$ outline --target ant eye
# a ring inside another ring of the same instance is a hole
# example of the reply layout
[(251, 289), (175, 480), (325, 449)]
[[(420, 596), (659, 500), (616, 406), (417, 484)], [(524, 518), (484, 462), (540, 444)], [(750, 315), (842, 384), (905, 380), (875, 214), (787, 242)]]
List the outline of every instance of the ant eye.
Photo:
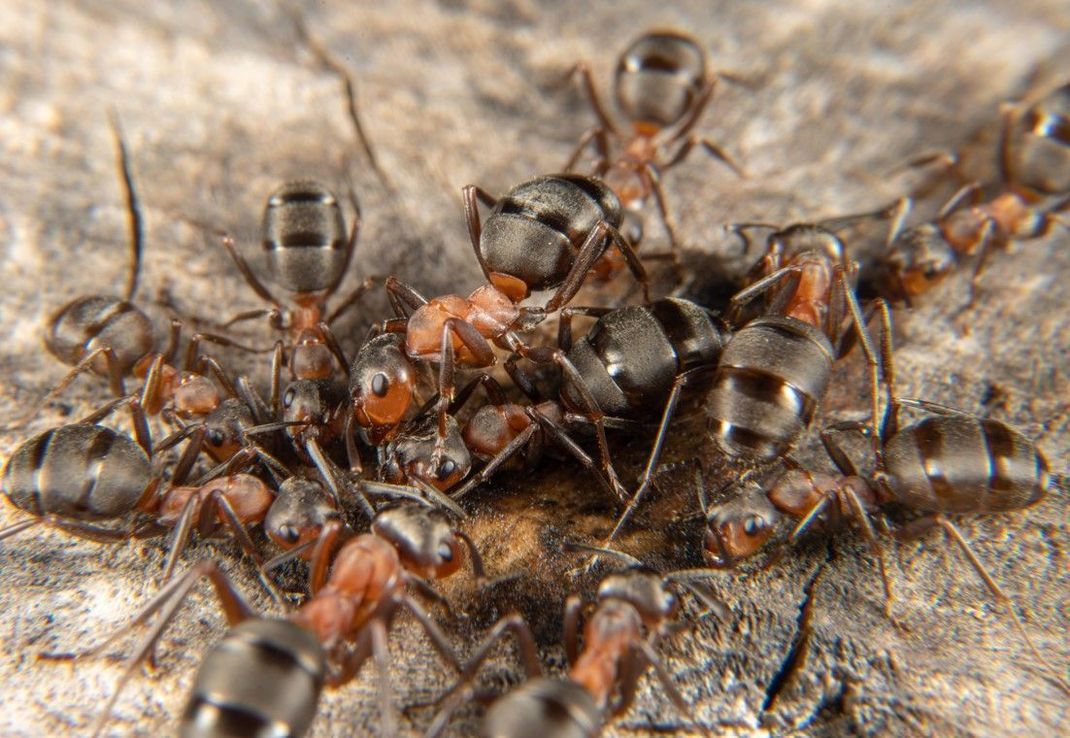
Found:
[(218, 429), (213, 429), (208, 432), (206, 437), (208, 442), (213, 446), (218, 447), (224, 443), (224, 435), (222, 431)]
[(750, 515), (744, 523), (744, 530), (747, 535), (752, 536), (756, 535), (763, 531), (767, 527), (765, 522), (759, 515)]
[(384, 373), (380, 372), (375, 375), (371, 381), (371, 389), (374, 394), (379, 397), (385, 397), (389, 391), (390, 387), (390, 383), (389, 379)]
[(438, 478), (441, 480), (445, 480), (455, 472), (457, 468), (456, 464), (452, 459), (448, 459), (443, 461), (438, 470)]
[(283, 401), (284, 407), (290, 407), (294, 401), (296, 393), (294, 389), (290, 388), (285, 393)]
[(446, 562), (451, 562), (453, 558), (453, 551), (451, 546), (447, 543), (443, 543), (438, 550), (438, 556), (441, 561)]
[(279, 529), (278, 534), (282, 540), (289, 544), (294, 544), (299, 540), (300, 536), (299, 531), (294, 526), (288, 525), (284, 525)]

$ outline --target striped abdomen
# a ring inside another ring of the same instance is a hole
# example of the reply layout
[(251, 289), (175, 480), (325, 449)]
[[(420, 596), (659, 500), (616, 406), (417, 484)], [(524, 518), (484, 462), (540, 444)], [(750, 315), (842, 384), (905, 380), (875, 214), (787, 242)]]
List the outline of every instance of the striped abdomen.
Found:
[(333, 193), (316, 181), (292, 181), (282, 185), (269, 198), (263, 215), (262, 232), (262, 245), (266, 255), (268, 268), (275, 282), (289, 291), (299, 293), (318, 292), (336, 284), (345, 265), (348, 247), (348, 237), (340, 207)]
[(72, 424), (46, 431), (21, 444), (11, 456), (3, 473), (2, 490), (16, 507), (38, 516), (49, 514), (88, 521), (120, 517), (134, 510), (150, 482), (151, 472), (149, 459), (141, 447), (129, 437), (102, 426), (87, 424)]
[(896, 501), (918, 511), (952, 513), (992, 513), (1025, 508), (1041, 500), (1050, 489), (1051, 483), (1046, 460), (1033, 443), (1017, 431), (1001, 422), (964, 415), (931, 416), (900, 430), (885, 443), (885, 463), (889, 484)]
[(533, 678), (497, 700), (488, 710), (484, 719), (481, 734), (487, 738), (594, 738), (601, 732), (602, 714), (591, 695), (576, 682), (566, 679)]
[(232, 738), (238, 736), (272, 736), (297, 738), (307, 732), (313, 720), (325, 673), (325, 658), (322, 648), (311, 633), (288, 621), (252, 619), (243, 622), (231, 629), (223, 639), (209, 650), (196, 675), (191, 696), (183, 714), (179, 733), (182, 738)]
[[(665, 298), (644, 306), (629, 306), (612, 311), (598, 320), (585, 337), (570, 349), (567, 358), (575, 365), (602, 411), (609, 416), (637, 419), (662, 410), (677, 375), (692, 369), (715, 366), (725, 344), (725, 333), (698, 305), (682, 299)], [(566, 385), (563, 391), (565, 401), (575, 409), (585, 408), (573, 387)]]
[(620, 226), (622, 218), (620, 202), (611, 189), (598, 179), (565, 174), (540, 177), (518, 185), (502, 196), (484, 222), (480, 238), (480, 250), (490, 271), (515, 276), (535, 291), (553, 288), (561, 284), (571, 269), (577, 252), (593, 229), (602, 221), (615, 228)]
[(833, 360), (833, 350), (826, 336), (813, 326), (793, 318), (770, 316), (751, 321), (734, 335), (723, 352), (709, 397), (710, 429), (719, 448), (730, 457), (741, 457), (757, 461), (772, 461), (787, 452), (810, 423), (826, 390)]
[[(153, 350), (154, 340), (151, 322), (144, 313), (131, 303), (118, 297), (102, 296), (90, 296), (73, 300), (55, 313), (50, 322), (49, 332), (45, 341), (49, 351), (67, 365), (75, 365), (87, 354), (97, 349), (106, 347), (112, 349), (121, 373), (128, 374), (138, 361)], [(102, 356), (92, 367), (99, 373), (104, 375), (108, 368)]]

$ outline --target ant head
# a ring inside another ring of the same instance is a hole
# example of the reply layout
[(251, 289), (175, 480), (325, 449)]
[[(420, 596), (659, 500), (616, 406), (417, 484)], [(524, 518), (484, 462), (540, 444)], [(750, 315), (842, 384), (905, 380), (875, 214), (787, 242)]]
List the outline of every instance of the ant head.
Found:
[(255, 425), (251, 412), (244, 402), (235, 398), (229, 398), (222, 401), (204, 420), (205, 436), (204, 445), (206, 453), (216, 462), (221, 463), (230, 459), (244, 446), (243, 431)]
[(447, 516), (440, 511), (415, 503), (403, 503), (380, 511), (371, 525), (373, 532), (394, 546), (405, 568), (423, 577), (439, 579), (449, 576), (458, 570), (463, 562), (462, 541)]
[(326, 487), (316, 478), (297, 476), (285, 480), (280, 486), (277, 495), (264, 520), (264, 529), (267, 535), (283, 549), (291, 549), (316, 539), (327, 522), (340, 519), (339, 514)]
[(403, 419), (412, 402), (416, 381), (414, 369), (402, 348), (402, 338), (397, 334), (388, 333), (374, 337), (362, 346), (351, 366), (349, 388), (355, 420), (364, 428), (397, 426)]
[(439, 436), (438, 420), (436, 414), (428, 414), (418, 419), (401, 430), (394, 439), (387, 444), (384, 451), (383, 473), (387, 480), (394, 483), (405, 483), (411, 480), (418, 479), (441, 491), (451, 488), (468, 474), (471, 468), (471, 455), (465, 444), (458, 425), (453, 416), (446, 416), (446, 431), (444, 436)]
[(648, 567), (639, 566), (604, 577), (598, 587), (598, 600), (615, 599), (624, 601), (635, 607), (647, 625), (652, 626), (670, 619), (677, 609), (678, 601), (665, 585), (665, 580), (662, 574)]
[(741, 493), (737, 491), (723, 503), (712, 505), (706, 508), (707, 528), (704, 540), (704, 557), (708, 565), (715, 568), (729, 568), (740, 560), (756, 554), (771, 537), (781, 517), (780, 513), (769, 501), (764, 491), (759, 488), (751, 486)]
[(705, 50), (691, 37), (674, 31), (661, 31), (644, 34), (631, 43), (619, 58), (614, 77), (614, 96), (618, 107), (633, 124), (638, 134), (650, 136), (662, 129), (680, 122), (698, 104), (707, 80)]
[(824, 256), (833, 264), (846, 264), (846, 249), (842, 240), (833, 232), (819, 225), (800, 223), (775, 232), (768, 237), (767, 248), (771, 253), (780, 253), (785, 261), (806, 252), (816, 252)]
[(895, 240), (882, 261), (906, 299), (926, 292), (941, 281), (955, 267), (955, 252), (939, 228), (931, 223), (904, 230)]

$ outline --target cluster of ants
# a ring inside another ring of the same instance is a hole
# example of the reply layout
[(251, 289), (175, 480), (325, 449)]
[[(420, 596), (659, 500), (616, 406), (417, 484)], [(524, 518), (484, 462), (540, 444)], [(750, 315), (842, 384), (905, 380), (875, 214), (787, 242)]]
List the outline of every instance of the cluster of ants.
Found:
[[(741, 174), (723, 148), (692, 133), (717, 86), (700, 44), (679, 32), (646, 32), (619, 59), (613, 83), (618, 122), (602, 104), (587, 65), (575, 67), (598, 119), (561, 174), (535, 177), (497, 198), (472, 185), (463, 189), (467, 231), (486, 282), (470, 294), (427, 297), (392, 276), (384, 283), (395, 316), (378, 323), (350, 359), (330, 326), (378, 282), (370, 278), (337, 300), (357, 240), (360, 212), (351, 190), (354, 221), (347, 230), (339, 199), (316, 181), (286, 182), (267, 199), (262, 246), (269, 280), (286, 292), (283, 299), (267, 288), (225, 233), (220, 240), (265, 308), (238, 315), (217, 333), (198, 332), (182, 347), (183, 322), (174, 319), (167, 345), (159, 348), (150, 319), (135, 303), (143, 230), (126, 146), (113, 120), (131, 224), (134, 266), (124, 295), (76, 298), (50, 319), (48, 351), (73, 368), (46, 398), (51, 401), (82, 373), (105, 376), (116, 398), (85, 419), (45, 431), (18, 446), (3, 470), (2, 492), (28, 518), (0, 531), (1, 540), (41, 524), (99, 541), (171, 534), (161, 590), (133, 623), (152, 624), (96, 725), (101, 731), (122, 685), (147, 658), (194, 584), (209, 578), (232, 629), (205, 655), (180, 722), (183, 736), (304, 735), (314, 720), (320, 689), (345, 684), (370, 657), (380, 668), (383, 735), (397, 732), (385, 675), (390, 627), (399, 610), (409, 611), (458, 678), (426, 733), (442, 733), (456, 708), (473, 701), (479, 669), (503, 637), (516, 636), (528, 680), (491, 704), (482, 723), (486, 736), (594, 736), (629, 705), (648, 665), (679, 709), (688, 710), (657, 654), (658, 641), (679, 630), (680, 595), (687, 592), (709, 611), (724, 611), (703, 584), (704, 577), (817, 529), (856, 526), (872, 545), (891, 602), (878, 533), (910, 537), (940, 526), (961, 550), (1042, 662), (1012, 604), (947, 516), (1020, 510), (1040, 502), (1055, 483), (1043, 455), (1025, 435), (1001, 422), (895, 394), (890, 304), (916, 300), (952, 271), (972, 265), (971, 296), (989, 256), (1014, 241), (1045, 236), (1070, 205), (1070, 83), (1006, 110), (999, 152), (1001, 179), (993, 188), (965, 187), (929, 222), (908, 226), (909, 198), (873, 213), (787, 226), (743, 223), (735, 230), (769, 229), (764, 253), (722, 310), (674, 296), (652, 300), (645, 261), (677, 258), (677, 237), (660, 178), (698, 147)], [(534, 639), (522, 616), (508, 614), (463, 661), (421, 599), (442, 604), (430, 582), (458, 572), (467, 557), (477, 583), (487, 582), (478, 548), (462, 529), (464, 496), (513, 462), (530, 463), (549, 447), (580, 464), (619, 507), (619, 519), (606, 540), (572, 546), (594, 557), (628, 564), (603, 576), (581, 636), (582, 599), (568, 598), (563, 616), (568, 675), (543, 678)], [(703, 492), (705, 568), (660, 574), (610, 546), (649, 491), (677, 408), (696, 399), (704, 406), (713, 453), (746, 472), (780, 470), (772, 483), (746, 486), (741, 478), (713, 501)], [(201, 561), (179, 576), (174, 572), (194, 532), (203, 537), (228, 534), (255, 565), (264, 587), (282, 603), (270, 572), (286, 561), (307, 561), (308, 593), (281, 618), (257, 614), (216, 561)], [(819, 436), (839, 474), (810, 471), (789, 455), (811, 424), (836, 364), (857, 346), (867, 365), (868, 420), (830, 425)], [(250, 378), (230, 374), (203, 346), (254, 351), (224, 332), (235, 323), (266, 318), (275, 334), (267, 400)], [(869, 217), (892, 222), (879, 266), (886, 294), (864, 303), (856, 295), (858, 270), (836, 230)], [(609, 435), (655, 429), (644, 472), (629, 490), (614, 466)], [(593, 308), (571, 304), (587, 282), (620, 278), (626, 269), (642, 289), (643, 304)], [(643, 249), (642, 211), (653, 199), (670, 243), (663, 254)], [(867, 473), (854, 464), (840, 439), (856, 433), (873, 453)], [(132, 415), (132, 436), (100, 424), (121, 409)], [(547, 345), (535, 328), (557, 313), (557, 345)], [(258, 525), (281, 553), (267, 559), (254, 528)], [(572, 337), (576, 315), (595, 320), (583, 337)], [(154, 442), (148, 419), (154, 416), (172, 431)], [(507, 389), (491, 370), (500, 362), (514, 386)], [(590, 150), (595, 164), (585, 174), (574, 170)], [(892, 524), (889, 507), (909, 513), (909, 520)], [(899, 418), (904, 407), (923, 415), (909, 424)], [(466, 410), (482, 388), (486, 403)]]

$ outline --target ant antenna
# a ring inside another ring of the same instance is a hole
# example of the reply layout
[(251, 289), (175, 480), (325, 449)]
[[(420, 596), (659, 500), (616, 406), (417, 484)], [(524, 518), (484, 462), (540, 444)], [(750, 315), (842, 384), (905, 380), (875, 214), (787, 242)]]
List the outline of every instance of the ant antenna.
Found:
[(128, 150), (123, 135), (118, 112), (112, 107), (109, 111), (109, 119), (117, 151), (117, 156), (128, 214), (130, 234), (131, 258), (131, 268), (125, 292), (125, 298), (128, 302), (133, 299), (137, 291), (143, 246), (143, 223), (138, 196), (134, 185)]

